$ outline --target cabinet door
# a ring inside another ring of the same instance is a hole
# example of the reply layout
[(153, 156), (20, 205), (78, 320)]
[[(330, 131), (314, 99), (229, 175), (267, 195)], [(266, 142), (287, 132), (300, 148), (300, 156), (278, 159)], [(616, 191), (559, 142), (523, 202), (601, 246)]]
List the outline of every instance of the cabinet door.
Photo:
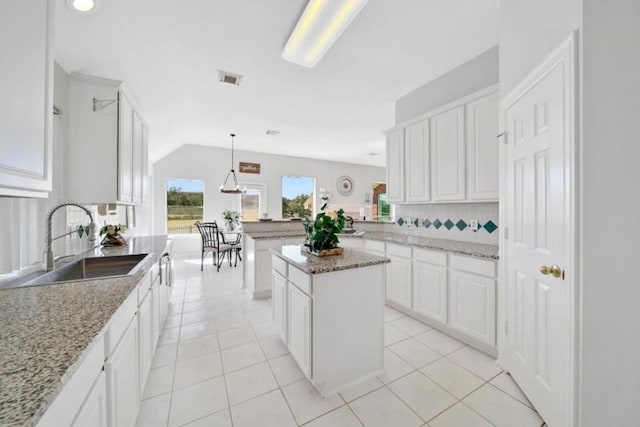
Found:
[(494, 279), (487, 278), (454, 270), (449, 270), (449, 326), (491, 346), (496, 346), (496, 296), (495, 291), (496, 283)]
[(341, 237), (339, 239), (340, 241), (339, 246), (346, 248), (364, 249), (363, 248), (363, 240), (359, 238)]
[(467, 128), (466, 132), (468, 164), (468, 200), (497, 201), (499, 194), (499, 149), (497, 137), (498, 129), (498, 94), (494, 93), (488, 96), (467, 104), (466, 109)]
[(426, 202), (430, 200), (430, 178), (429, 127), (429, 120), (425, 120), (407, 127), (405, 130), (405, 163), (406, 167), (405, 180), (405, 184), (406, 202)]
[(412, 286), (411, 279), (411, 260), (394, 256), (386, 255), (392, 261), (387, 265), (386, 272), (386, 298), (391, 301), (402, 305), (408, 308), (412, 307), (412, 299), (411, 290)]
[(161, 328), (160, 317), (160, 299), (159, 280), (156, 279), (151, 289), (152, 307), (152, 312), (153, 342), (152, 346), (154, 350), (157, 346), (160, 332)]
[(432, 319), (440, 322), (446, 325), (447, 317), (447, 277), (446, 268), (419, 261), (414, 261), (413, 266), (413, 309), (418, 312)]
[(139, 400), (140, 396), (138, 384), (139, 380), (138, 351), (138, 334), (137, 319), (134, 318), (112, 356), (105, 364), (105, 370), (107, 378), (107, 384), (109, 408), (109, 425), (115, 427), (130, 427), (134, 425), (139, 407)]
[(142, 204), (146, 204), (148, 200), (149, 188), (149, 179), (148, 162), (149, 164), (148, 155), (149, 129), (145, 126), (143, 126), (142, 145)]
[(0, 18), (0, 61), (0, 92), (2, 99), (0, 106), (0, 195), (47, 197), (47, 192), (52, 189), (53, 63), (52, 40), (54, 0), (34, 0), (5, 3)]
[(272, 274), (273, 285), (272, 286), (272, 318), (276, 329), (284, 342), (287, 343), (287, 280), (281, 275), (274, 271)]
[(97, 427), (107, 427), (107, 393), (105, 375), (104, 371), (101, 371), (83, 405), (72, 424), (72, 427), (84, 427), (88, 426)]
[(293, 285), (288, 285), (288, 346), (292, 355), (305, 375), (309, 378), (311, 377), (311, 299)]
[(124, 93), (120, 91), (118, 95), (119, 99), (118, 114), (119, 120), (118, 124), (119, 128), (118, 143), (118, 198), (120, 202), (130, 203), (133, 199), (132, 195), (133, 189), (133, 128), (133, 110), (131, 105)]
[(404, 129), (399, 129), (388, 134), (386, 138), (387, 142), (387, 189), (388, 201), (391, 203), (403, 202), (405, 197), (404, 188)]
[(138, 312), (139, 346), (139, 389), (143, 391), (149, 369), (150, 369), (153, 356), (153, 306), (153, 297), (151, 291), (149, 291), (139, 307)]
[(431, 118), (430, 134), (431, 170), (431, 197), (433, 201), (453, 201), (465, 199), (465, 149), (464, 126), (464, 105)]
[(132, 200), (134, 204), (142, 205), (143, 179), (143, 124), (141, 119), (137, 112), (133, 111), (132, 134)]

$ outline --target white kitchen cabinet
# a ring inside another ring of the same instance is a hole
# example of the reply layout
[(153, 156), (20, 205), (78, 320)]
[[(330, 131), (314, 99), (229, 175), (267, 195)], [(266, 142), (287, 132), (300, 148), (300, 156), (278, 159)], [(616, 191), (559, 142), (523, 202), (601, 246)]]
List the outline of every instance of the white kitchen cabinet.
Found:
[(291, 354), (298, 364), (302, 371), (307, 377), (311, 377), (311, 298), (305, 294), (294, 285), (290, 285), (287, 292), (288, 302), (288, 344)]
[(68, 185), (65, 186), (65, 197), (84, 203), (104, 203), (141, 204), (145, 198), (144, 192), (147, 169), (144, 164), (148, 155), (145, 143), (145, 125), (132, 97), (122, 82), (73, 73), (70, 75), (69, 92), (69, 131), (67, 165), (65, 171)]
[(138, 413), (140, 393), (139, 389), (138, 324), (134, 318), (112, 355), (105, 363), (105, 371), (107, 379), (107, 384), (109, 408), (109, 426), (114, 427), (130, 427), (134, 425)]
[(361, 238), (353, 237), (348, 237), (340, 236), (339, 239), (339, 246), (343, 247), (344, 248), (363, 249), (363, 241)]
[(83, 405), (72, 424), (72, 427), (108, 427), (108, 416), (106, 380), (104, 371), (100, 371), (98, 377), (86, 399)]
[(410, 125), (405, 128), (404, 140), (405, 160), (405, 202), (428, 202), (430, 199), (430, 163), (429, 128), (429, 120), (424, 120), (417, 123)]
[(404, 246), (388, 243), (386, 249), (387, 249), (386, 256), (392, 261), (387, 265), (386, 272), (386, 298), (391, 301), (408, 307), (412, 307), (412, 273), (411, 248)]
[(466, 182), (465, 163), (464, 106), (460, 106), (432, 117), (430, 126), (431, 182), (431, 196), (433, 201), (458, 201), (465, 200), (465, 190)]
[(142, 166), (141, 170), (142, 190), (142, 205), (147, 204), (148, 200), (149, 190), (150, 185), (149, 184), (150, 179), (148, 167), (149, 167), (148, 149), (149, 143), (149, 128), (146, 126), (142, 126)]
[(150, 369), (154, 351), (154, 340), (153, 307), (153, 298), (152, 291), (147, 289), (146, 295), (139, 306), (137, 315), (139, 335), (139, 347), (138, 351), (139, 357), (139, 389), (143, 390), (145, 385), (148, 373)]
[(497, 135), (499, 127), (498, 118), (498, 104), (499, 100), (498, 93), (495, 92), (466, 104), (466, 141), (468, 162), (467, 167), (467, 179), (468, 199), (472, 201), (498, 201), (499, 195), (499, 148)]
[(405, 170), (404, 129), (398, 129), (391, 132), (386, 135), (387, 173), (387, 195), (389, 203), (400, 203), (405, 201)]
[(492, 346), (496, 346), (496, 308), (495, 297), (496, 280), (494, 279), (450, 269), (449, 274), (449, 287), (450, 291), (449, 304), (449, 326), (469, 336)]
[(33, 0), (12, 2), (10, 8), (6, 3), (0, 16), (0, 61), (0, 92), (2, 99), (0, 106), (0, 196), (47, 197), (52, 188), (53, 87), (53, 32), (54, 0)]
[(154, 351), (157, 346), (161, 329), (160, 314), (161, 309), (160, 306), (160, 290), (159, 279), (156, 275), (154, 280), (150, 291), (152, 303), (152, 347)]
[(447, 320), (447, 270), (446, 265), (442, 266), (414, 260), (413, 265), (413, 309), (417, 312), (439, 322), (446, 324)]
[(272, 318), (275, 327), (283, 341), (286, 345), (288, 343), (287, 330), (287, 315), (288, 311), (287, 306), (287, 279), (276, 271), (273, 271), (272, 276), (273, 283), (272, 288)]

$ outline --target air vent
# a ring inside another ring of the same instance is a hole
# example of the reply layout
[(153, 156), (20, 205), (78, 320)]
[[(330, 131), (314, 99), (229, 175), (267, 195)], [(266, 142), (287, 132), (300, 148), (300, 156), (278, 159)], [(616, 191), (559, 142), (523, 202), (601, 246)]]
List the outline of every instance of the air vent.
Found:
[(280, 134), (280, 131), (274, 130), (267, 130), (266, 133), (267, 135), (276, 136)]
[(242, 79), (242, 76), (237, 74), (232, 73), (220, 70), (219, 71), (219, 80), (220, 82), (239, 86)]

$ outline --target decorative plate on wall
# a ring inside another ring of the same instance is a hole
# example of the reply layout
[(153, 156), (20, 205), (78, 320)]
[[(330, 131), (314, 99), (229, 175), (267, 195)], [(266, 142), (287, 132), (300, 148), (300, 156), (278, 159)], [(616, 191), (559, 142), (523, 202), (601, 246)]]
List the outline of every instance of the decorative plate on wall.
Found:
[(353, 181), (350, 177), (346, 176), (341, 176), (337, 181), (337, 192), (343, 196), (349, 196), (353, 191)]

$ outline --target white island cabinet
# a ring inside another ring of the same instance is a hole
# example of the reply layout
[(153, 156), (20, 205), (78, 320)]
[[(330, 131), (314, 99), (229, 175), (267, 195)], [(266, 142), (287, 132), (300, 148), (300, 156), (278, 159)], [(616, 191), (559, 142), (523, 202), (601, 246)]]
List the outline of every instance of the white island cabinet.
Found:
[(383, 372), (384, 324), (383, 312), (384, 300), (384, 281), (387, 259), (358, 250), (346, 248), (343, 255), (319, 258), (305, 253), (301, 245), (287, 245), (272, 250), (273, 316), (275, 326), (300, 368), (323, 396), (330, 396), (348, 386)]

